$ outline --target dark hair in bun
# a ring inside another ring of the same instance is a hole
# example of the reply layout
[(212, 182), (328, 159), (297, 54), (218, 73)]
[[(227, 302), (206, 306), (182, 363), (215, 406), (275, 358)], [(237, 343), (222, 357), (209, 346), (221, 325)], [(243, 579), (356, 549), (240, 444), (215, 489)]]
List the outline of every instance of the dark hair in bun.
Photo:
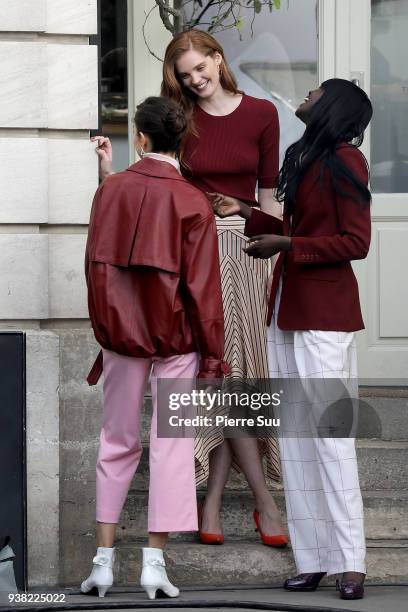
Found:
[(184, 112), (181, 107), (169, 98), (151, 96), (138, 105), (135, 116), (135, 122), (138, 132), (142, 132), (150, 138), (154, 152), (172, 152), (179, 153), (182, 140), (186, 132), (187, 126), (187, 121)]

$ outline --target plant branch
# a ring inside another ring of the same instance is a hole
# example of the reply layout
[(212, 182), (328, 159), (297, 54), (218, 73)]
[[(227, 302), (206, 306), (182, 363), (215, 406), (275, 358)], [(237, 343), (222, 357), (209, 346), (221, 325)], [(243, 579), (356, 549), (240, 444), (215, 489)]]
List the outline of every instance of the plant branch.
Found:
[(179, 13), (174, 18), (174, 35), (184, 30), (185, 20), (185, 13), (184, 8), (186, 4), (185, 0), (174, 0), (174, 6), (175, 10)]
[(147, 15), (145, 12), (145, 18), (144, 22), (142, 26), (142, 33), (144, 41), (149, 53), (156, 59), (160, 61), (161, 62), (163, 62), (163, 59), (157, 56), (151, 49), (146, 36), (146, 24), (151, 14), (157, 6), (153, 6), (148, 12)]
[(217, 16), (212, 22), (212, 24), (210, 28), (210, 31), (212, 31), (216, 28), (220, 26), (232, 13), (233, 15), (233, 9), (235, 2), (230, 0), (229, 5), (229, 6), (222, 14), (221, 12), (221, 8)]
[[(149, 53), (158, 60), (162, 61), (152, 50), (147, 42), (146, 29), (146, 24), (153, 8), (158, 8), (163, 25), (173, 36), (187, 29), (198, 27), (205, 29), (210, 33), (219, 32), (236, 28), (240, 36), (245, 17), (241, 14), (243, 10), (248, 17), (251, 35), (252, 37), (254, 33), (254, 23), (257, 16), (262, 11), (263, 7), (268, 6), (270, 10), (281, 7), (282, 0), (155, 0), (155, 4), (148, 12), (142, 28), (143, 36)], [(287, 7), (290, 0), (286, 0)]]
[(209, 8), (213, 5), (216, 0), (210, 0), (207, 4), (199, 14), (192, 24), (192, 27), (194, 27), (200, 23), (200, 21)]
[(158, 6), (161, 19), (165, 27), (170, 33), (174, 35), (174, 26), (170, 19), (169, 15), (176, 16), (174, 9), (169, 6), (168, 0), (155, 0), (157, 6)]
[(166, 14), (170, 14), (174, 17), (178, 17), (180, 12), (176, 9), (175, 9), (170, 5), (169, 0), (155, 0), (155, 1), (159, 8), (163, 8), (161, 9), (164, 10)]

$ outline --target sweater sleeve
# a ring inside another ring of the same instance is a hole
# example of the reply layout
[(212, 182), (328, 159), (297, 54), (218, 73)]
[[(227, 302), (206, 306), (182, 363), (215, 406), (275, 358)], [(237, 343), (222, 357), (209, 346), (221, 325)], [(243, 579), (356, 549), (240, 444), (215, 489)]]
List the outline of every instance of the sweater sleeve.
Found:
[[(367, 256), (370, 244), (371, 231), (370, 208), (368, 204), (364, 205), (351, 196), (343, 196), (337, 193), (335, 197), (338, 214), (339, 230), (337, 234), (330, 236), (304, 237), (292, 237), (292, 250), (294, 262), (303, 264), (332, 263), (363, 259)], [(368, 185), (368, 171), (365, 159), (359, 150), (352, 147), (340, 149), (338, 153), (360, 181)], [(353, 189), (349, 184), (342, 182), (343, 191), (349, 192)]]
[(268, 107), (267, 116), (268, 114), (268, 121), (261, 135), (259, 146), (258, 186), (260, 188), (272, 188), (276, 186), (279, 170), (279, 149), (280, 129), (278, 113), (276, 108), (272, 102), (266, 102)]
[(185, 307), (196, 343), (201, 356), (199, 378), (222, 378), (222, 373), (224, 350), (224, 322), (221, 290), (220, 267), (218, 255), (218, 244), (214, 217), (211, 213), (205, 219), (198, 222), (189, 230), (184, 239), (182, 257), (182, 278), (185, 289), (186, 301)]

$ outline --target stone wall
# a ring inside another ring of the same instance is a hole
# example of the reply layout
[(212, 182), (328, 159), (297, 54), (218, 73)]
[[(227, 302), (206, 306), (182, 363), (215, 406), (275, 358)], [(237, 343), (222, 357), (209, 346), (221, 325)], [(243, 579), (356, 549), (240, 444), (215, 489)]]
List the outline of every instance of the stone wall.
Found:
[(98, 47), (89, 44), (89, 37), (97, 32), (97, 0), (0, 0), (0, 179), (0, 328), (27, 330), (28, 573), (30, 585), (54, 585), (60, 582), (59, 517), (60, 495), (59, 474), (63, 483), (65, 475), (60, 473), (59, 388), (60, 366), (60, 336), (78, 332), (90, 335), (83, 270), (83, 261), (88, 219), (93, 194), (98, 184), (97, 161), (93, 146), (89, 141), (89, 130), (98, 128)]

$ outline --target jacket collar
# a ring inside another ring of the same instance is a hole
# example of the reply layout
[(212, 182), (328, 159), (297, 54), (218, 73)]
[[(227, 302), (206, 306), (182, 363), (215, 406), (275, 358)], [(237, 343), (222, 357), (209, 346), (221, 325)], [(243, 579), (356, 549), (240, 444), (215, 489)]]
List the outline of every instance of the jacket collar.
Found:
[(158, 178), (165, 178), (175, 180), (180, 180), (186, 182), (184, 178), (175, 167), (168, 163), (147, 157), (130, 166), (127, 170), (128, 171), (134, 172)]

